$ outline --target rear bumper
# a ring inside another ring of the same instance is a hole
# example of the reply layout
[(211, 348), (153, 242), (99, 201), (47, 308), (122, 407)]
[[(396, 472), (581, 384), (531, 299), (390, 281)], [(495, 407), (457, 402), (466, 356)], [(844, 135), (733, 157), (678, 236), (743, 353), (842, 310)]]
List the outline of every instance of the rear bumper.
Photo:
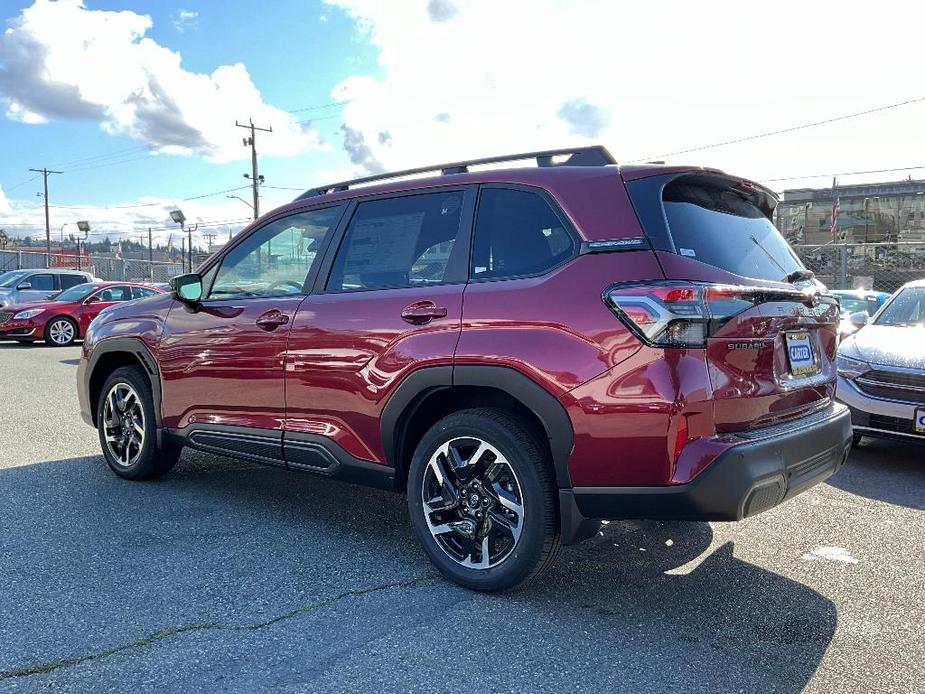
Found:
[(847, 457), (852, 437), (851, 419), (848, 408), (839, 403), (834, 403), (822, 413), (784, 427), (776, 427), (757, 433), (728, 449), (688, 484), (660, 487), (578, 487), (560, 492), (564, 542), (574, 541), (588, 530), (583, 519), (619, 519), (636, 518), (715, 521), (736, 521), (769, 509), (826, 479), (839, 469)]

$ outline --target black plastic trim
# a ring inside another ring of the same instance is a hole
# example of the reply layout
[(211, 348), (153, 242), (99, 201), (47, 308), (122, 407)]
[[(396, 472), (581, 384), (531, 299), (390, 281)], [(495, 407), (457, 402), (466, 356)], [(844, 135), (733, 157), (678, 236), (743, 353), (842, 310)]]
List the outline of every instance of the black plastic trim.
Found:
[(397, 467), (403, 462), (406, 470), (411, 461), (398, 461), (398, 452), (403, 449), (405, 424), (412, 419), (425, 396), (437, 390), (453, 386), (453, 366), (433, 366), (419, 369), (408, 375), (399, 385), (389, 398), (384, 407), (380, 416), (380, 435), (387, 462), (391, 467)]
[(225, 455), (261, 463), (284, 467), (285, 463), (282, 450), (282, 431), (275, 430), (236, 426), (193, 423), (184, 428), (164, 430), (166, 434), (176, 443), (198, 450)]
[[(137, 338), (121, 337), (123, 338), (104, 338), (94, 345), (87, 367), (83, 374), (83, 381), (80, 386), (87, 396), (86, 401), (92, 410), (89, 398), (89, 386), (95, 369), (102, 355), (116, 352), (127, 353), (137, 358), (147, 372), (151, 383), (156, 424), (159, 430), (162, 426), (161, 411), (161, 378), (157, 362), (145, 343)], [(90, 419), (89, 423), (95, 426), (95, 411), (89, 411)]]
[(352, 483), (391, 491), (395, 491), (395, 469), (389, 465), (361, 460), (351, 455), (334, 441), (322, 436), (288, 431), (283, 433), (283, 451), (289, 468), (312, 473)]
[(759, 513), (795, 496), (832, 475), (844, 464), (850, 449), (852, 434), (850, 413), (844, 405), (832, 404), (828, 417), (807, 426), (793, 428), (759, 440), (744, 440), (721, 455), (691, 482), (681, 485), (654, 487), (576, 487), (572, 490), (578, 511), (584, 518), (622, 519), (635, 518), (712, 521), (735, 521)]

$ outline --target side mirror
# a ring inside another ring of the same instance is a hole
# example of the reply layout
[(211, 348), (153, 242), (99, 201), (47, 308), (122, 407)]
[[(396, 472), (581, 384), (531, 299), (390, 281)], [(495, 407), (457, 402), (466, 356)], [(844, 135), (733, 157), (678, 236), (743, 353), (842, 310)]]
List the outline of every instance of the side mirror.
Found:
[(193, 273), (180, 275), (170, 279), (170, 283), (171, 293), (174, 299), (189, 305), (195, 305), (199, 303), (202, 297), (202, 278), (199, 274)]
[(31, 283), (27, 281), (22, 283), (17, 286), (17, 290), (30, 290), (33, 288), (32, 287)]
[(87, 298), (84, 302), (85, 305), (96, 303), (101, 301), (101, 299), (98, 295), (94, 294)]
[(855, 328), (859, 329), (863, 327), (867, 324), (869, 320), (869, 314), (865, 311), (859, 311), (849, 315), (848, 320)]

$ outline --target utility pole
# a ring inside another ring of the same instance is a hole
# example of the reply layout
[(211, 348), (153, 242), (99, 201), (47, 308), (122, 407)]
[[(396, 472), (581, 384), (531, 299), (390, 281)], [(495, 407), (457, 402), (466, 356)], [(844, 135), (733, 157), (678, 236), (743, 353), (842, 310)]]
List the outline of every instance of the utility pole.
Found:
[(252, 182), (253, 196), (253, 208), (255, 221), (259, 216), (259, 197), (258, 188), (259, 184), (263, 182), (263, 177), (258, 175), (258, 169), (256, 143), (256, 131), (272, 132), (272, 127), (266, 128), (255, 126), (251, 118), (248, 124), (240, 124), (236, 119), (235, 126), (250, 129), (250, 137), (243, 138), (243, 143), (245, 147), (250, 146), (252, 158), (252, 175), (245, 174), (245, 178), (251, 178)]
[(62, 174), (62, 171), (49, 170), (44, 167), (41, 169), (30, 168), (29, 171), (43, 174), (44, 188), (44, 207), (45, 217), (46, 239), (46, 267), (50, 267), (51, 257), (50, 227), (49, 214), (48, 187), (48, 178), (49, 174)]
[(207, 239), (208, 247), (208, 254), (210, 255), (212, 254), (213, 238), (217, 235), (213, 232), (207, 232), (202, 235)]
[(192, 273), (193, 269), (192, 249), (193, 245), (192, 238), (192, 233), (198, 229), (198, 222), (192, 227), (186, 227), (186, 231), (188, 232), (188, 261), (189, 267), (188, 272)]
[(148, 234), (148, 249), (149, 271), (149, 279), (152, 283), (154, 278), (153, 271), (153, 250), (152, 235), (152, 231), (151, 227), (148, 227), (147, 236)]

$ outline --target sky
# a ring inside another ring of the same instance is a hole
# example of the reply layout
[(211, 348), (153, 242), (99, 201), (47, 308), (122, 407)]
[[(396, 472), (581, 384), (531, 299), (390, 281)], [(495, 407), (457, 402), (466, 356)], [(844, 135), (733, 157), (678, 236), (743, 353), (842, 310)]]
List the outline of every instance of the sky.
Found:
[[(371, 173), (495, 154), (602, 143), (622, 162), (661, 160), (718, 167), (780, 189), (829, 185), (837, 172), (841, 183), (925, 177), (922, 125), (925, 121), (925, 88), (919, 79), (924, 5), (904, 2), (617, 2), (613, 0), (280, 0), (262, 3), (233, 0), (3, 0), (0, 6), (0, 224), (11, 235), (45, 236), (41, 177), (28, 169), (45, 167), (65, 172), (48, 177), (52, 237), (76, 231), (76, 220), (90, 221), (94, 236), (135, 237), (150, 225), (169, 235), (169, 210), (180, 206), (189, 220), (224, 237), (250, 218), (250, 152), (235, 121), (273, 128), (271, 133), (258, 132), (262, 213), (290, 200), (309, 187)], [(912, 103), (815, 127), (718, 146), (711, 145), (918, 99)], [(903, 169), (857, 176), (848, 172)]]

